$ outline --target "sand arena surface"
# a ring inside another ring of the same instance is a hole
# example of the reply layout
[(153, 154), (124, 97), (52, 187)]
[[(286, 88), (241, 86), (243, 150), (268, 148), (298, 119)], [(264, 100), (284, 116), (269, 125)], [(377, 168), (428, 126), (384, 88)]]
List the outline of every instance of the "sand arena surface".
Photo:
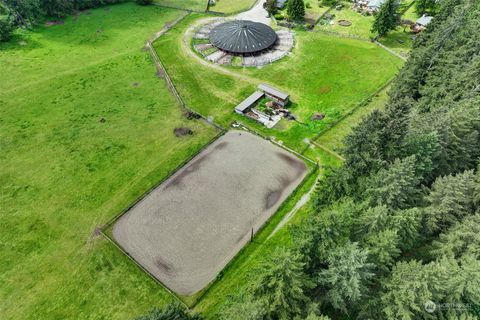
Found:
[(191, 295), (206, 287), (249, 240), (252, 228), (256, 232), (278, 208), (285, 199), (305, 177), (307, 168), (304, 162), (286, 151), (261, 138), (243, 131), (230, 131), (213, 143), (133, 207), (116, 222), (113, 229), (114, 238), (132, 257), (161, 282), (175, 292), (182, 295)]

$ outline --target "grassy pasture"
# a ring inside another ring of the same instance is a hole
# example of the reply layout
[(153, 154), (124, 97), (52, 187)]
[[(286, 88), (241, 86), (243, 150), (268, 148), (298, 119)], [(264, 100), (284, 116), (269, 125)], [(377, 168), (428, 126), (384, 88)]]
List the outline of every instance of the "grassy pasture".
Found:
[(175, 8), (190, 10), (200, 12), (206, 11), (207, 7), (208, 0), (154, 0), (154, 3), (158, 4), (158, 5), (170, 7)]
[[(190, 54), (191, 50), (185, 43), (184, 33), (195, 20), (203, 16), (194, 14), (188, 17), (158, 41), (154, 45), (172, 79), (189, 106), (206, 116), (211, 116), (218, 122), (226, 126), (233, 120), (238, 120), (267, 136), (275, 136), (296, 150), (302, 150), (306, 145), (303, 140), (314, 136), (317, 132), (326, 129), (394, 76), (398, 69), (402, 65), (402, 61), (371, 43), (363, 41), (334, 37), (320, 33), (297, 31), (296, 38), (297, 43), (292, 55), (278, 62), (258, 69), (229, 67), (225, 69), (204, 64)], [(292, 104), (290, 108), (298, 118), (298, 122), (282, 121), (277, 128), (267, 129), (244, 117), (233, 113), (234, 106), (251, 94), (257, 84), (264, 82), (268, 83), (291, 94)], [(323, 121), (314, 121), (309, 118), (317, 111), (327, 115)], [(376, 67), (371, 68), (373, 62)]]
[[(169, 173), (179, 164), (206, 144), (218, 132), (203, 123), (185, 120), (179, 107), (156, 72), (148, 53), (141, 50), (145, 40), (179, 15), (179, 11), (156, 7), (142, 7), (130, 3), (93, 10), (65, 20), (65, 24), (39, 28), (32, 32), (20, 32), (12, 42), (0, 46), (0, 163), (0, 206), (1, 210), (0, 231), (0, 319), (129, 319), (172, 300), (170, 295), (149, 278), (113, 246), (97, 235), (96, 229), (120, 212)], [(173, 128), (186, 125), (195, 131), (195, 135), (181, 138), (174, 137)]]
[(256, 1), (257, 0), (217, 0), (215, 5), (214, 6), (210, 6), (210, 10), (213, 11), (220, 12), (228, 14), (235, 13), (248, 10)]

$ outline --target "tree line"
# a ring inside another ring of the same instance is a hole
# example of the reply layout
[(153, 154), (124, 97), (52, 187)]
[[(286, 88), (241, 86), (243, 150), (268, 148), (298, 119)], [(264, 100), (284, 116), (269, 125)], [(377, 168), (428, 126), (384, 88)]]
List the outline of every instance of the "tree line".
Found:
[[(292, 246), (279, 248), (252, 274), (247, 289), (229, 297), (217, 318), (232, 320), (349, 319), (477, 319), (480, 315), (480, 176), (479, 170), (480, 144), (480, 2), (475, 0), (443, 0), (434, 20), (415, 42), (411, 56), (392, 85), (389, 101), (383, 111), (376, 110), (364, 119), (344, 141), (345, 163), (339, 168), (330, 168), (320, 182), (315, 199), (315, 212), (301, 223), (291, 228)], [(150, 319), (178, 319), (165, 316)], [(180, 319), (189, 319), (190, 314), (185, 314)]]

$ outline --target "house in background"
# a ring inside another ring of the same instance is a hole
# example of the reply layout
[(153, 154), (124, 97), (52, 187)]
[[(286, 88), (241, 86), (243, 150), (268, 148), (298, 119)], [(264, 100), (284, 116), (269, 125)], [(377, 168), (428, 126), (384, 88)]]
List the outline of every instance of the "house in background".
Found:
[(428, 24), (430, 24), (433, 18), (432, 16), (428, 16), (424, 14), (424, 15), (417, 20), (416, 23), (411, 26), (411, 30), (416, 33), (418, 33), (422, 31), (426, 28)]
[(285, 7), (287, 0), (277, 0), (276, 3), (276, 7), (279, 9), (283, 9)]
[(354, 0), (354, 2), (353, 9), (354, 9), (358, 12), (369, 14), (373, 14), (379, 11), (380, 7), (387, 1), (385, 0)]

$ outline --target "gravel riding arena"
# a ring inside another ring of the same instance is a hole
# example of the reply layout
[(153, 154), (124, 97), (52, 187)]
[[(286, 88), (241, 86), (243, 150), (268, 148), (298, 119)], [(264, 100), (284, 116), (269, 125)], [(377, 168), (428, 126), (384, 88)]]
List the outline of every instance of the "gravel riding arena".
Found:
[(230, 131), (213, 143), (123, 215), (113, 226), (113, 236), (118, 244), (153, 276), (173, 291), (181, 295), (191, 295), (205, 288), (250, 239), (252, 229), (256, 232), (272, 215), (293, 190), (300, 184), (308, 171), (304, 162), (281, 148), (252, 134), (242, 131)]

